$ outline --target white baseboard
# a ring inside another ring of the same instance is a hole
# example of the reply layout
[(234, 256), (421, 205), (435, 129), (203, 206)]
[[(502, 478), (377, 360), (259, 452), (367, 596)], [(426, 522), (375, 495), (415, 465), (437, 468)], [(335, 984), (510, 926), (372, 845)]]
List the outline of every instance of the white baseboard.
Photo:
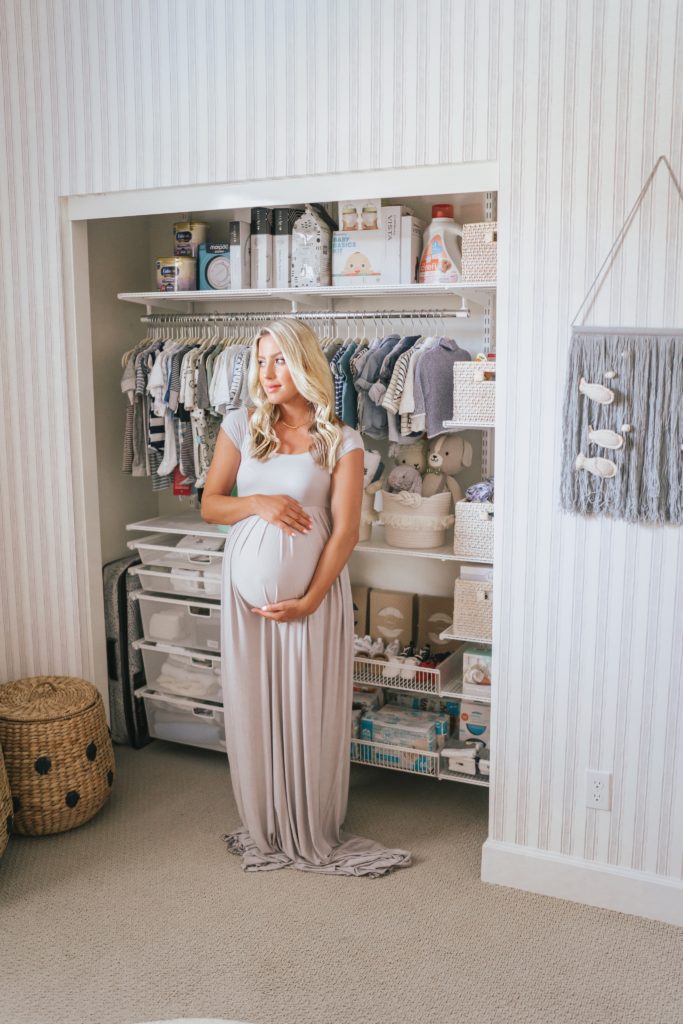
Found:
[(683, 882), (643, 872), (629, 870), (527, 847), (523, 847), (488, 839), (483, 847), (481, 876), (483, 881), (648, 918), (683, 927)]

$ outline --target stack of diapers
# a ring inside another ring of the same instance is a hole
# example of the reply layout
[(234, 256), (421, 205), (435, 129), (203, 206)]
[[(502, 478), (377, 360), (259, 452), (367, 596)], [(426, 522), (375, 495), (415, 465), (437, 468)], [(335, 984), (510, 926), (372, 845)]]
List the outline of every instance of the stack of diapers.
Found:
[(386, 705), (382, 708), (364, 713), (360, 723), (360, 737), (374, 742), (432, 752), (442, 748), (448, 735), (449, 723), (449, 715), (438, 712), (431, 712)]

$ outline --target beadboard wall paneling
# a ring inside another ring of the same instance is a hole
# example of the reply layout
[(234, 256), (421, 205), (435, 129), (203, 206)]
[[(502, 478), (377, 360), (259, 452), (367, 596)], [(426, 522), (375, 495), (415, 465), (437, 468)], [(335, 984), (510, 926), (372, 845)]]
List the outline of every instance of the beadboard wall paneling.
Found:
[[(501, 375), (506, 382), (496, 484), (504, 515), (497, 517), (496, 552), (500, 570), (495, 609), (498, 650), (498, 698), (494, 726), (497, 754), (491, 810), (491, 839), (680, 880), (683, 861), (683, 805), (675, 799), (682, 777), (681, 665), (683, 656), (683, 547), (681, 529), (643, 527), (571, 517), (558, 512), (560, 416), (569, 324), (659, 153), (666, 153), (680, 175), (683, 164), (681, 105), (683, 40), (680, 5), (660, 2), (548, 5), (539, 0), (519, 0), (511, 29), (510, 120), (502, 127), (500, 145), (503, 254), (498, 314)], [(683, 207), (663, 167), (585, 322), (591, 324), (683, 326), (683, 260), (680, 254)], [(614, 772), (613, 813), (590, 811), (585, 808), (585, 770), (590, 767)]]
[[(0, 679), (43, 671), (87, 672), (88, 640), (79, 623), (75, 558), (78, 542), (71, 504), (70, 413), (57, 196), (336, 171), (497, 159), (501, 166), (501, 286), (498, 315), (502, 391), (498, 475), (496, 638), (497, 642), (496, 769), (491, 798), (492, 839), (680, 879), (683, 843), (680, 668), (683, 658), (683, 564), (681, 532), (573, 519), (558, 513), (559, 418), (569, 322), (658, 152), (668, 153), (675, 168), (683, 167), (683, 42), (680, 7), (674, 0), (572, 0), (571, 4), (490, 0), (326, 0), (117, 0), (5, 0), (0, 15), (0, 139), (8, 169), (0, 178), (0, 315), (6, 337), (0, 353), (4, 401), (0, 415), (3, 485), (0, 491), (0, 610), (3, 626)], [(677, 197), (661, 178), (590, 317), (590, 322), (681, 323), (681, 220)], [(589, 765), (615, 772), (613, 813), (586, 812), (583, 774)]]

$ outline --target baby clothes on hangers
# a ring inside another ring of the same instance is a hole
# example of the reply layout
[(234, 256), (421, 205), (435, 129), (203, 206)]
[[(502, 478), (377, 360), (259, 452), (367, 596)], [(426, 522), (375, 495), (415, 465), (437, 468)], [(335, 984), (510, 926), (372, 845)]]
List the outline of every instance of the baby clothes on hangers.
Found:
[(409, 420), (412, 431), (426, 431), (429, 439), (449, 431), (443, 427), (443, 421), (451, 419), (453, 408), (453, 366), (456, 361), (471, 361), (470, 353), (459, 347), (453, 339), (439, 338), (436, 345), (423, 353), (416, 365), (414, 373), (414, 408)]

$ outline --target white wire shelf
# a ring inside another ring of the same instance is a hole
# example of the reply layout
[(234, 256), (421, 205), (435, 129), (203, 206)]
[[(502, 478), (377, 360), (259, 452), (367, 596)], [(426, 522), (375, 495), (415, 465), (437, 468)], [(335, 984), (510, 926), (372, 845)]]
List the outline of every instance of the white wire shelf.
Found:
[(462, 673), (462, 652), (458, 650), (449, 655), (436, 667), (407, 666), (397, 662), (359, 657), (353, 658), (353, 680), (355, 685), (398, 689), (419, 694), (445, 696), (444, 691), (448, 690), (450, 694), (461, 685)]
[(490, 695), (471, 694), (462, 691), (462, 689), (457, 689), (449, 694), (442, 693), (441, 696), (445, 697), (449, 696), (457, 699), (490, 706), (492, 702), (492, 699)]
[[(436, 559), (442, 561), (459, 561), (453, 551), (453, 535), (451, 529), (449, 541), (445, 545), (434, 548), (417, 549), (403, 548), (388, 544), (385, 538), (385, 530), (383, 525), (373, 524), (370, 540), (359, 542), (354, 549), (354, 553), (367, 554), (390, 554), (395, 556), (427, 558)], [(461, 559), (468, 561), (475, 561), (472, 559)]]
[(471, 429), (484, 430), (495, 429), (495, 422), (443, 420), (443, 425), (445, 429)]
[(437, 285), (404, 284), (361, 287), (327, 286), (315, 288), (291, 288), (211, 290), (200, 290), (169, 292), (154, 291), (119, 293), (117, 297), (121, 300), (161, 310), (191, 312), (195, 305), (276, 301), (290, 302), (294, 311), (297, 307), (304, 309), (320, 305), (321, 300), (348, 299), (384, 299), (402, 297), (448, 298), (452, 297), (466, 300), (478, 306), (485, 306), (496, 290), (496, 282), (468, 283)]
[(413, 774), (438, 778), (439, 774), (439, 759), (440, 755), (438, 751), (433, 752), (379, 743), (373, 741), (353, 738), (351, 742), (350, 756), (352, 762), (367, 765)]
[(472, 775), (464, 773), (453, 772), (440, 766), (439, 773), (439, 779), (443, 781), (452, 781), (480, 787), (481, 788), (489, 788), (489, 777), (480, 774)]
[(440, 634), (440, 640), (457, 640), (491, 646), (493, 640), (471, 635), (456, 633), (453, 624)]

